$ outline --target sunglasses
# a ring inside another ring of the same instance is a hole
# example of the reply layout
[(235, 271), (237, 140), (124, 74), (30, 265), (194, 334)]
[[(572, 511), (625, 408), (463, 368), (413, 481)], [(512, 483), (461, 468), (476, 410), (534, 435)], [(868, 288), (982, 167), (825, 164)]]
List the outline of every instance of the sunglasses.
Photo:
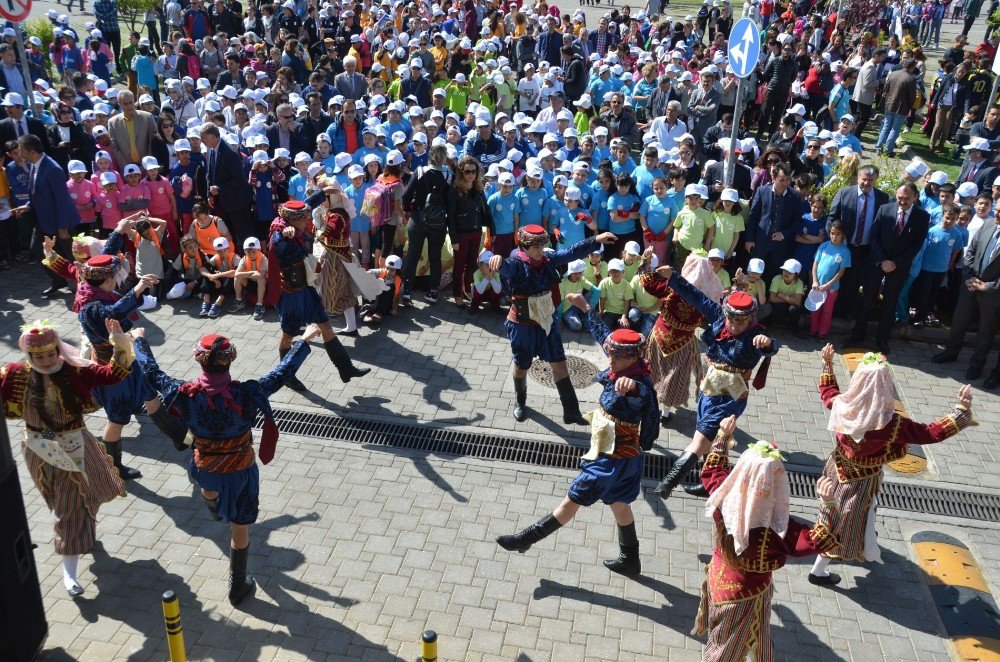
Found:
[(475, 169), (463, 169), (463, 173), (467, 175), (476, 175), (478, 171)]

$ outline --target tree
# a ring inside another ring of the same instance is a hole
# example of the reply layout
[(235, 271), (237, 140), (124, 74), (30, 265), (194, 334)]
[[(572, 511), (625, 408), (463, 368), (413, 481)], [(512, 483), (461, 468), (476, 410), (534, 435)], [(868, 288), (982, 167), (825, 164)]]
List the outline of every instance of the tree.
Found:
[(120, 20), (128, 25), (128, 31), (136, 31), (136, 25), (142, 26), (145, 22), (145, 15), (147, 11), (155, 11), (160, 5), (160, 0), (118, 0), (119, 16)]

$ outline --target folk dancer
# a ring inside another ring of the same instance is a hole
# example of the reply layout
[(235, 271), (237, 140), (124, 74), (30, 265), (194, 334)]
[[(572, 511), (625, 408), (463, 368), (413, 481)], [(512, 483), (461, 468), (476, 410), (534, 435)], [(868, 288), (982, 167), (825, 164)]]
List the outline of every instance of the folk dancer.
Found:
[(548, 232), (540, 225), (526, 225), (518, 229), (519, 247), (512, 256), (494, 255), (489, 262), (489, 270), (500, 275), (504, 294), (510, 298), (511, 306), (505, 324), (513, 356), (512, 372), (516, 401), (513, 413), (516, 421), (523, 422), (527, 417), (527, 372), (536, 356), (550, 363), (563, 410), (563, 421), (567, 424), (587, 424), (580, 413), (578, 400), (568, 374), (559, 323), (553, 318), (561, 303), (559, 285), (561, 278), (556, 268), (585, 257), (596, 249), (596, 245), (614, 242), (618, 238), (607, 232), (580, 242), (567, 249), (562, 249), (547, 254), (543, 251), (549, 242)]
[(23, 419), (25, 424), (22, 453), (33, 482), (55, 517), (54, 548), (62, 557), (63, 582), (69, 596), (74, 598), (85, 592), (77, 580), (78, 557), (91, 551), (96, 539), (96, 516), (101, 505), (126, 494), (111, 459), (85, 425), (83, 416), (100, 408), (93, 396), (96, 389), (122, 382), (129, 376), (132, 362), (131, 343), (116, 320), (105, 320), (105, 329), (113, 345), (108, 361), (100, 365), (81, 357), (76, 350), (61, 340), (55, 328), (46, 321), (37, 321), (24, 326), (18, 344), (27, 357), (22, 361), (0, 367), (0, 391), (6, 418)]
[(186, 381), (171, 378), (159, 367), (141, 328), (133, 329), (136, 360), (142, 367), (149, 381), (190, 429), (188, 438), (174, 444), (182, 451), (193, 446), (193, 455), (189, 467), (189, 475), (199, 486), (208, 509), (214, 520), (229, 522), (231, 530), (229, 600), (234, 607), (254, 591), (256, 582), (246, 574), (249, 546), (249, 526), (257, 521), (259, 501), (259, 472), (254, 453), (252, 431), (258, 413), (262, 413), (265, 421), (259, 452), (261, 461), (266, 465), (273, 458), (278, 435), (268, 398), (288, 382), (311, 351), (307, 341), (319, 331), (311, 325), (304, 337), (295, 342), (276, 368), (259, 379), (242, 382), (233, 380), (230, 371), (237, 354), (236, 346), (226, 337), (213, 334), (203, 336), (194, 346), (194, 357), (202, 367), (202, 374), (194, 380)]
[(603, 388), (598, 408), (586, 414), (591, 426), (591, 446), (580, 462), (581, 472), (569, 487), (568, 494), (554, 511), (519, 533), (497, 537), (497, 543), (506, 550), (523, 552), (570, 521), (582, 506), (588, 507), (600, 500), (609, 505), (617, 522), (620, 554), (617, 559), (603, 561), (611, 571), (634, 576), (641, 572), (639, 547), (631, 504), (639, 495), (643, 469), (642, 451), (650, 449), (659, 431), (658, 422), (659, 413), (648, 361), (642, 358), (643, 338), (638, 332), (622, 328), (612, 333), (580, 293), (572, 293), (566, 298), (585, 313), (584, 324), (609, 358), (609, 367), (594, 378)]
[(821, 503), (818, 521), (812, 525), (789, 517), (790, 486), (780, 453), (774, 444), (764, 441), (752, 442), (733, 467), (729, 463), (728, 452), (736, 425), (735, 415), (722, 420), (702, 472), (702, 481), (710, 496), (706, 505), (706, 516), (713, 518), (716, 528), (714, 549), (701, 590), (701, 599), (692, 635), (708, 636), (702, 659), (708, 662), (722, 662), (774, 660), (770, 624), (773, 573), (783, 567), (788, 557), (801, 557), (836, 548), (837, 541), (830, 529), (830, 520), (835, 516), (832, 498), (834, 486), (830, 477), (820, 477), (815, 487)]
[(836, 447), (824, 466), (824, 475), (835, 482), (836, 515), (831, 526), (840, 546), (817, 557), (809, 577), (810, 584), (836, 585), (841, 577), (828, 571), (828, 566), (833, 559), (882, 562), (874, 525), (884, 465), (907, 455), (908, 444), (927, 444), (938, 443), (977, 423), (971, 418), (972, 389), (967, 384), (961, 388), (951, 413), (929, 424), (917, 423), (895, 412), (895, 399), (889, 365), (883, 356), (873, 353), (865, 353), (854, 373), (847, 391), (841, 393), (833, 370), (834, 347), (828, 343), (821, 352), (824, 365), (819, 382), (820, 397), (824, 406), (831, 410), (828, 429), (836, 434)]

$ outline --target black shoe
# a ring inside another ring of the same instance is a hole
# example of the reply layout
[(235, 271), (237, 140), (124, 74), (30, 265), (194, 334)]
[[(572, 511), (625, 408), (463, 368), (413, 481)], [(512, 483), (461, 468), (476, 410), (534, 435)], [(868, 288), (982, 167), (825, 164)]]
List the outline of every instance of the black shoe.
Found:
[(834, 586), (840, 583), (841, 577), (834, 573), (829, 573), (827, 576), (823, 577), (815, 575), (810, 572), (808, 576), (808, 580), (810, 584), (821, 586)]
[(941, 364), (948, 363), (956, 361), (958, 357), (958, 353), (957, 353), (946, 350), (934, 355), (931, 359), (932, 363)]
[(232, 606), (236, 606), (248, 596), (254, 592), (256, 585), (254, 580), (246, 575), (246, 571), (248, 555), (248, 547), (239, 550), (231, 548), (231, 566), (229, 584), (229, 600)]
[(563, 423), (568, 424), (586, 425), (587, 421), (583, 417), (579, 409), (579, 403), (575, 391), (569, 376), (555, 382), (556, 387), (563, 407)]
[(554, 516), (550, 513), (534, 524), (515, 534), (500, 536), (496, 539), (497, 543), (507, 551), (516, 551), (523, 554), (534, 544), (555, 532), (562, 526)]
[(108, 455), (112, 458), (113, 463), (118, 472), (122, 481), (135, 480), (142, 477), (142, 473), (135, 469), (126, 466), (122, 464), (122, 446), (121, 441), (113, 442), (109, 442), (105, 441)]
[(991, 390), (996, 388), (1000, 383), (1000, 372), (994, 371), (983, 381), (982, 388), (985, 390)]
[(344, 336), (349, 337), (355, 337), (353, 338), (359, 337), (359, 331), (356, 329), (349, 331), (345, 329), (340, 329), (335, 332), (336, 335)]
[(603, 561), (605, 567), (614, 572), (628, 576), (633, 576), (641, 574), (641, 562), (639, 556), (639, 546), (634, 522), (626, 526), (618, 525), (618, 532), (620, 551), (618, 559)]
[(527, 396), (527, 377), (513, 377), (516, 401), (513, 411), (514, 418), (518, 422), (524, 422), (527, 418), (526, 400)]
[(425, 301), (429, 303), (433, 304), (437, 303), (438, 299), (438, 291), (435, 289), (431, 289), (426, 292), (424, 296)]
[(672, 492), (684, 479), (689, 470), (697, 464), (698, 458), (697, 454), (686, 451), (678, 457), (673, 467), (654, 490), (654, 494), (664, 499), (668, 499)]
[(708, 498), (709, 493), (702, 483), (697, 484), (686, 484), (682, 486), (683, 490), (688, 494), (704, 498)]
[(973, 381), (978, 380), (981, 376), (983, 371), (982, 366), (974, 365), (969, 367), (965, 375), (965, 381)]
[(62, 287), (51, 286), (42, 292), (42, 296), (48, 298), (61, 295), (64, 292)]
[(244, 309), (247, 305), (245, 300), (241, 299), (236, 299), (233, 305), (229, 308), (228, 312), (235, 313), (239, 311)]
[(349, 356), (343, 346), (336, 337), (323, 344), (333, 364), (337, 367), (340, 379), (344, 383), (348, 383), (352, 378), (361, 377), (368, 374), (371, 370), (370, 368), (358, 368), (354, 366)]

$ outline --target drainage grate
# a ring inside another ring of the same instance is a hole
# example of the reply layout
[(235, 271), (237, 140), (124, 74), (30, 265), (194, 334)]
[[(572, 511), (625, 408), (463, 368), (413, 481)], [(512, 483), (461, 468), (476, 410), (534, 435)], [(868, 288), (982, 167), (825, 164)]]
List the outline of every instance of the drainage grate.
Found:
[[(567, 368), (572, 385), (577, 389), (585, 388), (593, 383), (594, 378), (600, 371), (596, 365), (590, 361), (576, 356), (568, 356), (566, 360)], [(537, 383), (554, 388), (554, 377), (549, 363), (537, 359), (528, 370), (528, 375)]]
[[(567, 443), (551, 442), (459, 431), (418, 425), (373, 421), (286, 410), (273, 410), (279, 431), (295, 435), (401, 448), (422, 452), (526, 464), (563, 469), (576, 469), (584, 449)], [(1000, 496), (884, 481), (879, 497), (879, 506), (889, 509), (1000, 523)], [(650, 480), (660, 480), (673, 466), (675, 458), (657, 454), (645, 454), (643, 477)], [(815, 474), (790, 470), (789, 477), (792, 497), (815, 498)], [(690, 482), (700, 481), (700, 472), (693, 469), (686, 478)], [(258, 418), (258, 429), (262, 424), (262, 419)]]

